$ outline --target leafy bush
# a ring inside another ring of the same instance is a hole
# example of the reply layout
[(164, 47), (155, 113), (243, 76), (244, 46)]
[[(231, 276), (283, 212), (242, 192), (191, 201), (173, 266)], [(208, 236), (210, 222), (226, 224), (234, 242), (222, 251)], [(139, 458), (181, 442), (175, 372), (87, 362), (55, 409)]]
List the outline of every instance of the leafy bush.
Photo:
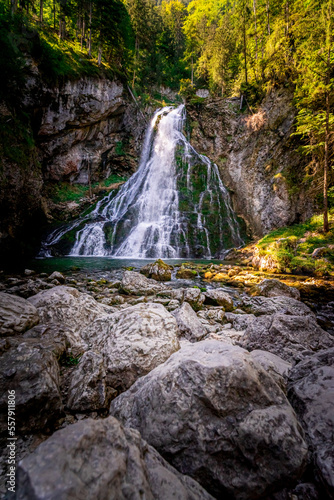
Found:
[[(334, 263), (334, 252), (331, 245), (334, 245), (334, 230), (333, 226), (327, 234), (323, 233), (322, 226), (322, 215), (316, 215), (304, 223), (278, 229), (269, 233), (256, 244), (261, 257), (270, 256), (277, 264), (277, 268), (283, 272), (304, 273), (308, 274), (325, 275), (334, 271), (332, 263)], [(324, 248), (325, 248), (320, 257), (316, 259), (312, 257), (313, 251), (317, 248)], [(330, 223), (333, 224), (334, 220), (334, 212), (330, 216)]]

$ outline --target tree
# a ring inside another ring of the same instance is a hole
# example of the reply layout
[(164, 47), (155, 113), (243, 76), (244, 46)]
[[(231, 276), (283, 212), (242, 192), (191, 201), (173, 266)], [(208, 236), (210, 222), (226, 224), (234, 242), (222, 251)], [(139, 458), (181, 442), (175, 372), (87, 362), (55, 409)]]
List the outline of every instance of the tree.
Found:
[[(315, 2), (308, 5), (299, 21), (299, 25), (296, 30), (296, 34), (300, 39), (298, 52), (299, 60), (299, 75), (296, 94), (298, 111), (296, 135), (302, 136), (307, 142), (302, 148), (304, 153), (312, 157), (312, 168), (315, 175), (322, 171), (323, 183), (323, 207), (324, 229), (325, 233), (329, 230), (328, 217), (328, 187), (329, 173), (333, 158), (330, 154), (330, 147), (334, 142), (334, 116), (333, 112), (334, 100), (334, 55), (332, 47), (333, 43), (334, 15), (334, 5), (333, 0), (329, 0), (320, 8)], [(314, 16), (316, 15), (316, 24), (311, 32), (305, 35), (306, 20), (308, 16), (310, 6)]]

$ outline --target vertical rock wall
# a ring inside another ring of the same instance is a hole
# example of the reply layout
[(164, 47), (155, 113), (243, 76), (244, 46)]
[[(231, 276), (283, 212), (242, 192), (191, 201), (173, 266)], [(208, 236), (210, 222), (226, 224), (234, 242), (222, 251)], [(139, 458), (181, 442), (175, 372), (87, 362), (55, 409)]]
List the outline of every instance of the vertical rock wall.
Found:
[(297, 151), (297, 143), (290, 138), (296, 113), (292, 103), (293, 93), (286, 89), (281, 89), (270, 92), (256, 113), (240, 113), (240, 99), (220, 99), (208, 100), (201, 104), (187, 107), (189, 118), (191, 142), (195, 148), (217, 163), (224, 183), (230, 190), (235, 211), (245, 220), (251, 234), (256, 237), (261, 237), (270, 230), (304, 220), (312, 215), (313, 206), (312, 201), (299, 182), (303, 176), (304, 160)]

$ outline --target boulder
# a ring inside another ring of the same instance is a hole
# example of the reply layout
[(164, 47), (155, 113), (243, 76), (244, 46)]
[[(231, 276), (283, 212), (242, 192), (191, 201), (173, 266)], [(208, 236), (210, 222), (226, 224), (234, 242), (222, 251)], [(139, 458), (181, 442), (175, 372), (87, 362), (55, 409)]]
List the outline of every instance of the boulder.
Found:
[(226, 311), (232, 311), (234, 307), (233, 305), (233, 301), (230, 295), (222, 290), (216, 289), (213, 289), (209, 290), (204, 293), (205, 297), (205, 304), (207, 304), (217, 306), (223, 306)]
[(193, 342), (201, 340), (206, 336), (207, 330), (205, 329), (192, 308), (187, 302), (184, 302), (181, 307), (175, 310), (172, 314), (176, 319), (181, 336)]
[(155, 500), (160, 499), (191, 500), (214, 500), (200, 485), (190, 478), (179, 473), (164, 460), (153, 448), (143, 441), (137, 431), (125, 428), (115, 419), (110, 417), (102, 420), (87, 419), (69, 426), (57, 432), (37, 448), (33, 453), (22, 460), (18, 465), (15, 498), (23, 500), (33, 499), (40, 500), (48, 498), (66, 500), (98, 499), (103, 500), (115, 499), (119, 500), (136, 499)]
[(272, 353), (262, 350), (255, 350), (251, 352), (251, 357), (266, 370), (283, 390), (286, 391), (286, 388), (289, 371), (291, 370), (292, 364), (286, 361)]
[(50, 425), (59, 417), (62, 411), (62, 402), (59, 387), (59, 369), (56, 356), (52, 351), (52, 346), (43, 344), (39, 339), (11, 339), (7, 348), (2, 354), (0, 360), (0, 432), (7, 432), (8, 391), (15, 390), (15, 408), (16, 432), (21, 433), (41, 430)]
[(282, 296), (291, 297), (297, 300), (300, 300), (300, 293), (298, 289), (294, 287), (291, 287), (276, 279), (264, 279), (261, 283), (255, 286), (255, 295), (258, 295), (266, 297), (273, 297)]
[(214, 307), (210, 309), (205, 309), (197, 313), (198, 317), (202, 318), (210, 322), (211, 323), (213, 322), (224, 323), (226, 318), (225, 317), (225, 313), (224, 308), (220, 307)]
[(334, 250), (327, 247), (319, 247), (315, 249), (314, 249), (311, 255), (312, 258), (317, 259), (321, 258), (328, 254), (332, 250)]
[(198, 274), (196, 270), (187, 268), (184, 268), (182, 265), (178, 270), (176, 274), (176, 278), (179, 279), (192, 279), (196, 278)]
[(93, 321), (83, 332), (83, 339), (103, 356), (107, 385), (118, 391), (124, 391), (129, 387), (140, 377), (146, 374), (160, 364), (167, 360), (173, 353), (179, 349), (179, 332), (176, 320), (161, 304), (149, 303), (142, 303)]
[(160, 259), (141, 268), (139, 272), (149, 278), (153, 279), (157, 281), (171, 281), (171, 272), (173, 268)]
[(60, 283), (62, 284), (65, 283), (65, 277), (60, 272), (56, 271), (55, 271), (49, 276), (49, 280), (51, 281), (56, 280)]
[(30, 276), (35, 274), (35, 271), (30, 269), (25, 269), (24, 271), (24, 275), (26, 276)]
[(321, 351), (307, 358), (294, 367), (290, 374), (289, 383), (289, 398), (306, 432), (306, 437), (311, 447), (317, 474), (327, 492), (329, 498), (334, 498), (334, 464), (333, 441), (334, 415), (334, 348)]
[(196, 479), (216, 498), (257, 499), (299, 477), (303, 471), (307, 454), (307, 448), (293, 410), (282, 391), (269, 374), (244, 349), (213, 340), (204, 341), (184, 346), (166, 362), (138, 381), (126, 392), (115, 399), (111, 404), (110, 412), (127, 426), (138, 429), (145, 440), (157, 449), (179, 471)]
[(23, 298), (8, 294), (9, 293), (0, 292), (0, 336), (4, 336), (21, 334), (27, 330), (38, 324), (40, 320), (38, 312), (35, 306)]
[(187, 302), (190, 304), (194, 311), (198, 311), (201, 309), (205, 299), (205, 297), (201, 290), (197, 288), (187, 288), (183, 290), (182, 302)]
[(72, 373), (70, 377), (67, 402), (66, 406), (73, 411), (91, 411), (108, 408), (112, 396), (115, 396), (115, 392), (112, 388), (108, 388), (106, 384), (106, 374), (103, 362), (103, 356), (97, 352), (91, 351), (86, 351), (80, 360), (78, 365)]
[(82, 293), (73, 288), (65, 286), (58, 286), (48, 290), (43, 291), (29, 298), (29, 302), (37, 308), (42, 323), (59, 323), (71, 331), (71, 333), (68, 338), (72, 344), (72, 348), (78, 352), (86, 350), (86, 345), (82, 340), (81, 333), (82, 329), (97, 318), (105, 315), (114, 311), (114, 309), (99, 303), (87, 294)]
[(14, 286), (8, 289), (7, 292), (11, 294), (17, 295), (23, 298), (27, 299), (32, 296), (35, 295), (43, 290), (53, 288), (54, 285), (46, 282), (38, 278), (30, 279), (24, 283)]
[(290, 363), (294, 364), (313, 352), (332, 347), (334, 347), (334, 338), (325, 331), (320, 328), (315, 319), (311, 316), (291, 316), (278, 313), (271, 315), (266, 315), (258, 318), (249, 324), (240, 342), (241, 346), (251, 351), (257, 349), (266, 350), (279, 356)]
[(246, 330), (249, 324), (253, 322), (256, 318), (255, 315), (251, 314), (244, 314), (226, 313), (225, 317), (227, 321), (231, 322), (232, 325), (234, 329), (238, 331), (242, 331)]
[(143, 296), (152, 295), (162, 291), (166, 288), (164, 284), (158, 284), (155, 280), (147, 278), (141, 274), (136, 272), (130, 271), (125, 271), (121, 283), (120, 288), (120, 292), (131, 295), (136, 295)]
[(278, 313), (296, 316), (308, 316), (315, 317), (315, 315), (307, 305), (293, 298), (284, 296), (272, 297), (253, 297), (243, 296), (243, 308), (246, 312), (254, 314), (256, 316), (273, 314)]
[(71, 351), (71, 354), (80, 354), (75, 352), (71, 349), (71, 345), (75, 344), (75, 339), (72, 338), (72, 331), (65, 327), (60, 324), (54, 323), (50, 323), (48, 324), (39, 324), (27, 331), (23, 334), (23, 338), (38, 339), (42, 342), (44, 346), (49, 346), (52, 351), (58, 358), (64, 354), (67, 350)]

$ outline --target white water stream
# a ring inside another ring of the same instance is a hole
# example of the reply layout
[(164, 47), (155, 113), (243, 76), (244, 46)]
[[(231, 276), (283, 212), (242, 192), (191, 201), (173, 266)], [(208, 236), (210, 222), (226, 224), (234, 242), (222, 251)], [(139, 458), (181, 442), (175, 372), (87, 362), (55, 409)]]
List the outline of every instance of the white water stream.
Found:
[[(61, 240), (65, 234), (81, 225), (75, 236), (75, 242), (69, 254), (73, 256), (109, 256), (129, 258), (171, 258), (200, 256), (210, 258), (217, 253), (217, 242), (214, 246), (211, 241), (221, 236), (210, 234), (209, 217), (213, 218), (214, 232), (220, 231), (222, 236), (228, 233), (229, 247), (242, 244), (235, 215), (231, 207), (228, 193), (220, 178), (217, 166), (206, 157), (197, 153), (188, 142), (182, 132), (185, 121), (185, 109), (183, 105), (176, 108), (166, 107), (156, 112), (147, 130), (138, 171), (121, 187), (116, 196), (112, 192), (98, 203), (94, 211), (84, 218), (78, 219), (65, 228), (52, 232), (44, 244), (46, 251)], [(193, 176), (197, 175), (200, 168), (203, 187), (200, 193), (195, 192), (192, 181)], [(187, 201), (186, 209), (180, 209), (180, 203)], [(225, 249), (223, 242), (219, 246), (220, 251)]]

